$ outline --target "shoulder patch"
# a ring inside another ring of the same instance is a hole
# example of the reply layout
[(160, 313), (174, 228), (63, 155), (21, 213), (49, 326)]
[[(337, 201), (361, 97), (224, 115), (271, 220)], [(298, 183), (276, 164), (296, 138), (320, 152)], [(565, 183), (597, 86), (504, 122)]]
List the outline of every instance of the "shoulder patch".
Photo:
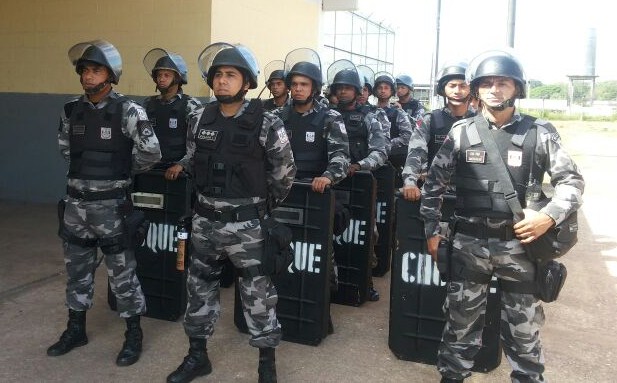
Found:
[(279, 141), (283, 144), (287, 144), (289, 141), (286, 131), (286, 130), (282, 127), (277, 130), (277, 134), (279, 138)]
[(145, 137), (149, 137), (153, 136), (153, 130), (152, 130), (150, 122), (147, 120), (143, 121), (138, 121), (137, 125), (140, 136)]

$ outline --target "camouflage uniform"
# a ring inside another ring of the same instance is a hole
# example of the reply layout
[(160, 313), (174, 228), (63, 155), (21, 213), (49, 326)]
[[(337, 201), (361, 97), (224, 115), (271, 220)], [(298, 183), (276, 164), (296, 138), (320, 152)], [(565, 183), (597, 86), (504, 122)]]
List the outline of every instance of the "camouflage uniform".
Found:
[[(469, 376), (474, 357), (480, 347), (486, 304), (487, 285), (465, 280), (461, 282), (450, 282), (447, 287), (447, 296), (444, 308), (447, 320), (438, 357), (438, 369), (444, 377), (458, 379)], [(544, 322), (544, 313), (541, 305), (535, 295), (501, 291), (501, 336), (504, 351), (513, 369), (511, 376), (513, 382), (543, 382), (544, 359), (538, 331)], [(456, 233), (453, 244), (453, 258), (461, 262), (465, 270), (486, 274), (492, 274), (504, 280), (522, 282), (534, 281), (536, 267), (527, 259), (519, 239), (501, 240), (497, 238), (479, 238), (461, 233)], [(549, 122), (536, 120), (538, 139), (535, 149), (535, 163), (550, 175), (555, 192), (551, 202), (541, 210), (558, 223), (581, 205), (584, 182), (575, 164), (562, 147), (559, 135)], [(432, 237), (439, 232), (440, 208), (442, 197), (451, 179), (456, 183), (457, 170), (463, 132), (467, 133), (475, 124), (471, 118), (455, 123), (434, 159), (425, 183), (421, 205), (421, 213), (425, 220), (425, 230), (427, 237)], [(460, 218), (468, 222), (482, 224), (490, 228), (499, 228), (512, 220), (473, 216)], [(515, 111), (512, 120), (499, 129), (515, 129), (523, 118)]]
[[(110, 287), (117, 300), (117, 309), (120, 316), (124, 318), (142, 314), (146, 312), (145, 299), (135, 272), (136, 263), (133, 249), (125, 249), (117, 253), (107, 254), (110, 249), (99, 242), (120, 236), (124, 233), (123, 224), (124, 216), (121, 210), (125, 202), (125, 198), (88, 201), (67, 196), (64, 217), (64, 224), (69, 233), (81, 239), (98, 240), (103, 252), (108, 271)], [(94, 290), (94, 277), (97, 251), (95, 246), (83, 246), (63, 241), (64, 255), (68, 278), (66, 292), (67, 306), (74, 311), (84, 311), (92, 307), (92, 298)], [(134, 143), (132, 154), (132, 173), (144, 172), (152, 167), (161, 157), (158, 139), (154, 134), (144, 109), (133, 101), (127, 101), (122, 104), (122, 113), (121, 126), (123, 134), (132, 139)], [(96, 180), (68, 178), (68, 186), (81, 192), (103, 191), (129, 188), (132, 179), (120, 180)], [(70, 146), (69, 139), (70, 119), (64, 109), (62, 113), (58, 137), (60, 152), (66, 160), (70, 161)], [(83, 96), (76, 100), (80, 103), (85, 103), (84, 108), (103, 109), (110, 101), (122, 96), (112, 90), (104, 99), (95, 106)]]
[[(410, 139), (407, 158), (402, 174), (403, 176), (404, 186), (415, 186), (420, 176), (426, 172), (433, 159), (429, 157), (428, 145), (431, 140), (431, 125), (432, 113), (426, 113), (422, 122), (413, 132)], [(448, 107), (443, 107), (441, 112), (455, 119)], [(476, 114), (470, 107), (463, 118), (471, 117)]]
[(385, 112), (382, 108), (367, 103), (363, 105), (363, 109), (374, 114), (378, 122), (381, 124), (383, 132), (386, 138), (386, 154), (389, 155), (392, 147), (392, 143), (390, 137), (390, 132), (391, 124)]
[(369, 112), (365, 114), (364, 123), (368, 130), (368, 155), (364, 158), (351, 158), (351, 163), (356, 163), (360, 166), (360, 170), (366, 170), (373, 171), (384, 165), (387, 159), (387, 153), (388, 141), (384, 132), (384, 130), (377, 118), (377, 113)]
[[(185, 333), (191, 338), (207, 339), (212, 335), (214, 323), (218, 320), (220, 313), (219, 279), (222, 269), (221, 261), (228, 257), (237, 269), (260, 265), (263, 251), (263, 240), (259, 218), (241, 222), (223, 222), (207, 219), (195, 213), (192, 223), (192, 241), (193, 250), (187, 279), (188, 302), (184, 320)], [(276, 315), (277, 292), (269, 276), (257, 276), (250, 278), (241, 276), (239, 285), (244, 311), (244, 315), (251, 335), (250, 344), (258, 348), (275, 347), (281, 339), (281, 330)], [(267, 180), (270, 208), (276, 207), (287, 195), (292, 185), (296, 170), (290, 146), (282, 121), (269, 112), (264, 111), (264, 117), (258, 143), (265, 148), (266, 156)], [(191, 116), (187, 141), (187, 156), (179, 162), (186, 171), (193, 173), (203, 171), (203, 169), (193, 168), (193, 159), (196, 149), (195, 141), (200, 120), (205, 109), (200, 109)], [(199, 205), (210, 206), (216, 210), (266, 202), (258, 197), (229, 199), (208, 197), (198, 192), (197, 197)], [(249, 102), (245, 102), (234, 118), (242, 115)]]

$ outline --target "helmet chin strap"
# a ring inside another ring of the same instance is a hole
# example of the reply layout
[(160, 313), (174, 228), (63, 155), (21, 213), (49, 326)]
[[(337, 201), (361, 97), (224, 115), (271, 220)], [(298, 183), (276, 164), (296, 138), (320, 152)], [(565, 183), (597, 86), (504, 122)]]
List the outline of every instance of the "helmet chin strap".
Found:
[(93, 95), (98, 93), (104, 89), (107, 85), (110, 82), (106, 81), (105, 81), (91, 88), (88, 88), (84, 89), (85, 93), (88, 95)]
[(300, 100), (292, 99), (292, 104), (294, 105), (303, 106), (308, 104), (313, 101), (313, 97), (311, 96), (308, 97), (308, 98), (304, 100)]
[(501, 111), (509, 107), (513, 107), (515, 104), (515, 102), (516, 98), (512, 98), (503, 102), (496, 106), (490, 106), (486, 105), (487, 108), (493, 110), (497, 111)]
[(225, 95), (215, 95), (216, 98), (219, 103), (224, 104), (230, 104), (238, 102), (244, 99), (245, 94), (246, 95), (247, 91), (241, 89), (241, 90), (234, 95), (233, 96)]

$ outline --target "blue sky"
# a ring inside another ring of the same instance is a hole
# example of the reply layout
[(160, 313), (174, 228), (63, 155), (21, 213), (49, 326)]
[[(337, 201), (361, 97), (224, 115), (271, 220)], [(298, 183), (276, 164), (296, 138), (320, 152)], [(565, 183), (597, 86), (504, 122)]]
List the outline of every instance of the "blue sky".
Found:
[[(615, 47), (617, 36), (617, 3), (600, 0), (571, 1), (547, 0), (517, 0), (514, 49), (524, 65), (528, 79), (536, 79), (546, 83), (567, 82), (566, 74), (584, 74), (586, 50), (590, 28), (595, 28), (596, 38), (596, 74), (599, 81), (617, 80), (617, 55)], [(437, 0), (359, 0), (360, 13), (395, 30), (396, 38), (394, 75), (405, 71), (411, 74), (416, 83), (426, 83), (430, 80), (432, 56), (435, 46)], [(505, 47), (507, 43), (507, 30), (508, 0), (441, 0), (441, 23), (439, 64), (464, 59), (468, 60), (484, 50)]]

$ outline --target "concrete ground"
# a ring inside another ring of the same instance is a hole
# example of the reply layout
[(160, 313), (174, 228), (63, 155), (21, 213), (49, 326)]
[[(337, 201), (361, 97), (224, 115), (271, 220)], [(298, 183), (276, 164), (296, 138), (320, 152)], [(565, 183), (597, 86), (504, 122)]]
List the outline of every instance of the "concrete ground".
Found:
[[(123, 340), (124, 323), (108, 308), (105, 270), (99, 268), (94, 308), (88, 313), (89, 344), (61, 357), (47, 357), (46, 348), (57, 340), (66, 323), (66, 310), (64, 306), (65, 274), (60, 243), (56, 235), (56, 206), (24, 204), (0, 200), (0, 244), (2, 264), (0, 271), (0, 382), (161, 382), (182, 360), (188, 347), (181, 323), (144, 318), (142, 324), (145, 335), (143, 354), (139, 362), (130, 367), (117, 367), (114, 362)], [(551, 382), (617, 382), (617, 363), (613, 358), (617, 352), (616, 320), (617, 306), (617, 234), (613, 220), (617, 213), (614, 195), (617, 181), (612, 177), (617, 161), (612, 140), (606, 140), (602, 131), (576, 136), (568, 141), (570, 150), (583, 170), (587, 183), (584, 208), (579, 216), (580, 232), (578, 246), (562, 260), (568, 266), (568, 280), (558, 302), (545, 305), (547, 322), (542, 332), (547, 368), (545, 375)], [(388, 348), (388, 326), (390, 273), (374, 281), (383, 298), (377, 303), (368, 302), (358, 308), (338, 305), (332, 305), (335, 332), (316, 347), (283, 342), (276, 353), (279, 382), (438, 382), (440, 377), (433, 366), (398, 360)], [(257, 382), (257, 351), (247, 345), (248, 336), (237, 331), (233, 323), (233, 288), (222, 289), (222, 316), (208, 347), (214, 370), (212, 374), (195, 382)], [(509, 366), (505, 358), (500, 367), (487, 374), (476, 373), (468, 382), (482, 383), (509, 381)]]

